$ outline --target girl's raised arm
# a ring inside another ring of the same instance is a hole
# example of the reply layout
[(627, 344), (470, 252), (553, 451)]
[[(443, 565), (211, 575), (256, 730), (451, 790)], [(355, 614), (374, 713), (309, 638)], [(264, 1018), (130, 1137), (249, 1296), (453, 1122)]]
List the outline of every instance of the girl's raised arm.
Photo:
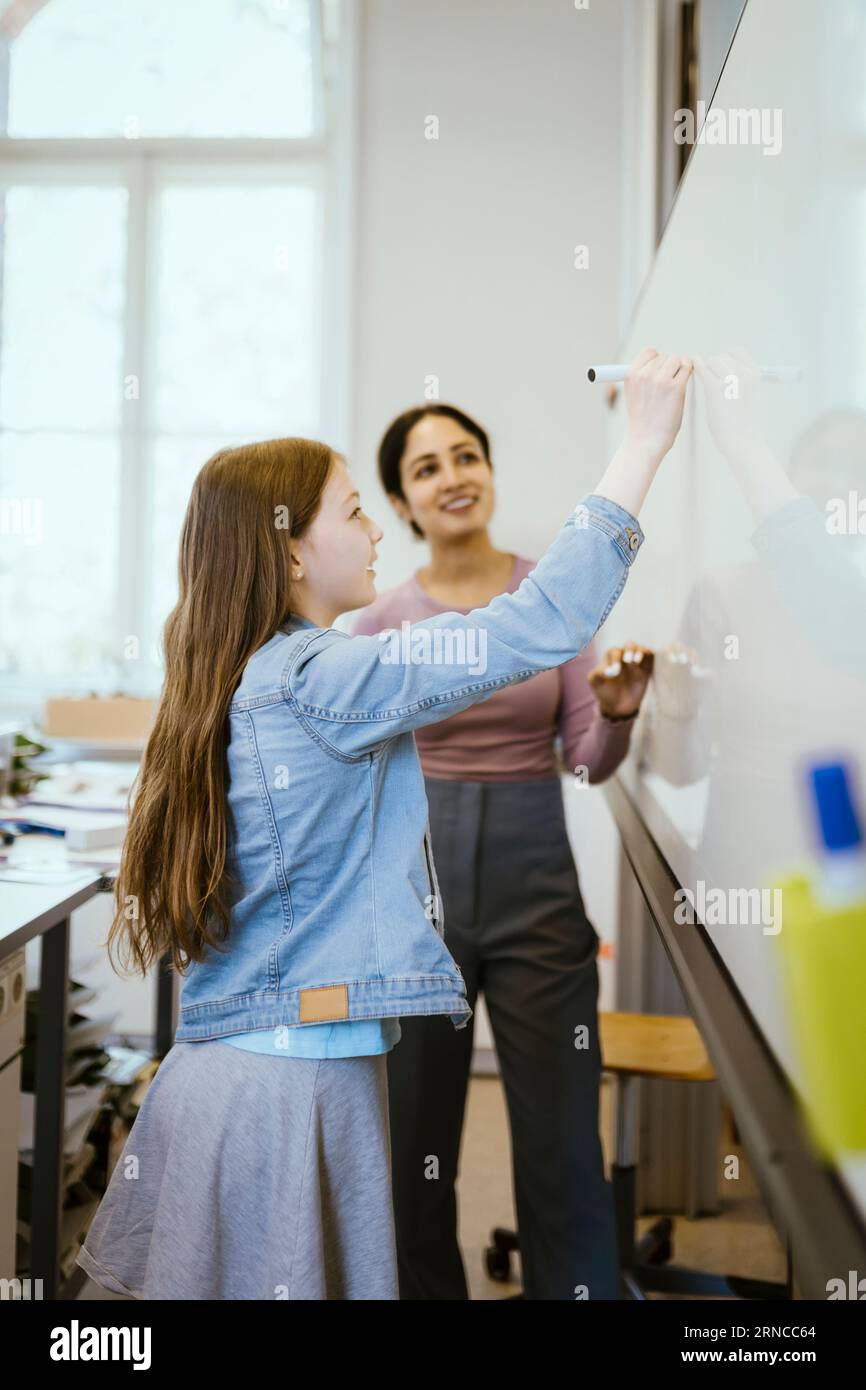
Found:
[(566, 520), (547, 552), (514, 593), (497, 595), (487, 606), (464, 614), (449, 612), (375, 636), (350, 636), (335, 629), (315, 629), (295, 653), (284, 678), (284, 696), (308, 727), (337, 757), (363, 757), (387, 739), (443, 719), (482, 700), (504, 685), (519, 683), (575, 657), (591, 639), (621, 594), (629, 569), (644, 538), (636, 516), (660, 462), (679, 430), (691, 363), (647, 349), (636, 360), (625, 383), (629, 415), (626, 438), (602, 478), (597, 491), (585, 496)]

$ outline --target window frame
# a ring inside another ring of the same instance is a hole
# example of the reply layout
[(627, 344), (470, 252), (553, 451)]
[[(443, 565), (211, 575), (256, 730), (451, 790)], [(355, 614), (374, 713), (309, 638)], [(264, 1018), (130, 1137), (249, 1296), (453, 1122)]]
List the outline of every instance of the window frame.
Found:
[[(311, 0), (314, 72), (313, 134), (304, 138), (244, 137), (33, 138), (0, 136), (0, 192), (15, 184), (104, 184), (128, 188), (127, 255), (120, 429), (120, 502), (114, 644), (121, 672), (123, 643), (128, 633), (141, 636), (141, 657), (117, 683), (124, 693), (156, 693), (161, 680), (160, 668), (151, 662), (149, 608), (150, 591), (146, 532), (137, 522), (148, 505), (152, 478), (146, 462), (149, 439), (156, 433), (149, 422), (146, 389), (141, 401), (126, 401), (122, 382), (130, 375), (144, 376), (152, 359), (155, 320), (154, 277), (158, 253), (152, 224), (157, 192), (163, 185), (225, 186), (226, 181), (311, 186), (319, 193), (319, 281), (322, 297), (316, 357), (319, 388), (321, 438), (346, 453), (351, 432), (351, 373), (353, 357), (357, 164), (359, 20), (353, 0)], [(35, 716), (44, 697), (61, 687), (71, 693), (93, 689), (94, 674), (57, 671), (49, 674), (0, 673), (0, 713), (9, 708)], [(0, 77), (8, 71), (9, 39), (0, 38)]]

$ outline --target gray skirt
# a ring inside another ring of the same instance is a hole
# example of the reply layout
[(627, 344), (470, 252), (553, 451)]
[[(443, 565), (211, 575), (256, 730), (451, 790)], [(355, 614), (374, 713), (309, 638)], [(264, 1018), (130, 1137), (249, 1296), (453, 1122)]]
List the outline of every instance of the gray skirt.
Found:
[(242, 1050), (217, 1040), (173, 1045), (152, 1080), (77, 1259), (93, 1280), (111, 1291), (144, 1300), (239, 1300), (398, 1299), (387, 1094), (387, 1054), (337, 1059), (275, 1057)]

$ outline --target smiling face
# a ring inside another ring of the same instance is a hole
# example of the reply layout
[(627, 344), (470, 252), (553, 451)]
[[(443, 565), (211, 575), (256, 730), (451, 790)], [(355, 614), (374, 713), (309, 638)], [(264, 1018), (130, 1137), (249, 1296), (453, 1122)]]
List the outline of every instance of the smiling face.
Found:
[(405, 499), (391, 496), (392, 504), (405, 521), (415, 520), (427, 540), (454, 538), (487, 526), (493, 512), (495, 500), (491, 469), (478, 439), (452, 418), (442, 415), (426, 415), (408, 433), (400, 467), (401, 482)]
[[(373, 567), (376, 559), (376, 546), (385, 532), (363, 509), (356, 486), (343, 459), (335, 455), (333, 468), (323, 492), (320, 509), (303, 538), (292, 543), (292, 608), (322, 627), (330, 627), (337, 615), (368, 605), (376, 596)], [(299, 579), (296, 573), (300, 568), (302, 575)]]

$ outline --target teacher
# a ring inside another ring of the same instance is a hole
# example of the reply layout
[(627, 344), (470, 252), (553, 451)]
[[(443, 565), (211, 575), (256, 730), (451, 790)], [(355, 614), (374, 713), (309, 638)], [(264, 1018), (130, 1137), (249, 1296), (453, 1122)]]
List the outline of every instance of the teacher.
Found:
[[(445, 916), (446, 944), (464, 975), (470, 1006), (484, 991), (508, 1107), (524, 1294), (528, 1299), (608, 1299), (620, 1297), (612, 1200), (604, 1175), (598, 1121), (601, 1062), (598, 1023), (597, 934), (587, 917), (566, 830), (560, 773), (565, 767), (582, 782), (601, 783), (621, 764), (652, 667), (652, 653), (632, 642), (608, 651), (600, 664), (592, 642), (573, 660), (501, 690), (467, 710), (415, 731), (429, 805), (430, 828)], [(517, 589), (537, 562), (493, 547), (488, 529), (496, 502), (488, 434), (472, 418), (452, 405), (436, 403), (405, 411), (387, 427), (378, 451), (379, 478), (396, 513), (428, 547), (428, 563), (362, 610), (352, 632), (372, 634), (453, 610), (465, 614)], [(395, 1222), (401, 1299), (468, 1299), (468, 1288), (457, 1237), (456, 1178), (473, 1041), (473, 1024), (456, 1031), (443, 1015), (401, 1018), (402, 1042), (387, 1055)]]

